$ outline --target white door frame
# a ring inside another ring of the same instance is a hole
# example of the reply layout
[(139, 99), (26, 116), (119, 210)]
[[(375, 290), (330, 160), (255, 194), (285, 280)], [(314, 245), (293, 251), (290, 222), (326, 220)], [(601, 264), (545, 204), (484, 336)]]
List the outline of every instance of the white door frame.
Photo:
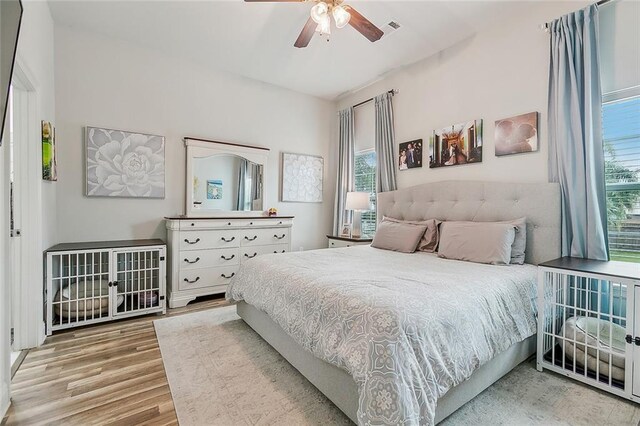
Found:
[(13, 350), (20, 350), (37, 346), (43, 342), (45, 336), (43, 316), (44, 301), (43, 294), (42, 207), (42, 168), (41, 123), (38, 117), (38, 86), (36, 80), (22, 59), (17, 55), (13, 73), (13, 83), (19, 90), (14, 90), (14, 101), (27, 115), (19, 124), (21, 129), (14, 129), (21, 137), (16, 142), (22, 145), (16, 150), (17, 156), (13, 158), (16, 165), (16, 173), (14, 179), (19, 190), (19, 206), (16, 210), (21, 213), (19, 218), (15, 218), (16, 228), (20, 230), (20, 235), (12, 238), (19, 238), (19, 261), (13, 263), (20, 280), (12, 288), (14, 334), (15, 336)]

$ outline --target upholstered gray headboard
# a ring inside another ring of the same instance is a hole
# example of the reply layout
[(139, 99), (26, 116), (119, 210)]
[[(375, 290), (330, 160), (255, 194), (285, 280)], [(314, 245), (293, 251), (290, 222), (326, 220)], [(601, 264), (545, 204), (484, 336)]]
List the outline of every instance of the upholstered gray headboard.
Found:
[(421, 220), (435, 218), (440, 220), (489, 221), (507, 220), (527, 217), (527, 238), (526, 263), (537, 264), (560, 257), (561, 248), (560, 233), (561, 222), (560, 189), (557, 183), (520, 183), (461, 181), (441, 181), (378, 194), (378, 220), (385, 216), (406, 220)]

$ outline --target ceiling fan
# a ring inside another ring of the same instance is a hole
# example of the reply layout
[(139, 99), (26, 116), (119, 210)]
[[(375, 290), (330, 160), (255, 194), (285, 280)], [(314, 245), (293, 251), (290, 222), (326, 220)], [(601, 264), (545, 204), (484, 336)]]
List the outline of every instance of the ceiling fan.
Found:
[(245, 0), (245, 2), (299, 2), (312, 1), (316, 3), (311, 10), (310, 16), (293, 46), (300, 48), (307, 47), (314, 33), (318, 32), (322, 35), (329, 36), (331, 31), (331, 18), (332, 16), (337, 28), (342, 28), (349, 24), (355, 29), (372, 42), (379, 40), (384, 33), (377, 27), (353, 8), (348, 5), (343, 5), (343, 0)]

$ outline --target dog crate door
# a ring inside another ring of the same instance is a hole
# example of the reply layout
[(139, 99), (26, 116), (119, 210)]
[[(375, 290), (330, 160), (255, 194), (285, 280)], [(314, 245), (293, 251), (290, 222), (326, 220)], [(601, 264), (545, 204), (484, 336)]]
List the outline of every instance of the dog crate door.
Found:
[(144, 311), (154, 311), (161, 310), (164, 306), (164, 248), (151, 248), (147, 249), (114, 250), (114, 261), (115, 281), (112, 288), (113, 305), (113, 317), (123, 316)]
[[(640, 397), (640, 346), (634, 341), (633, 348), (633, 389), (632, 391), (634, 395)], [(634, 314), (634, 340), (639, 338), (640, 336), (640, 314), (639, 310), (640, 306), (640, 285), (636, 285), (634, 291), (635, 292), (634, 299), (634, 307), (635, 305)]]

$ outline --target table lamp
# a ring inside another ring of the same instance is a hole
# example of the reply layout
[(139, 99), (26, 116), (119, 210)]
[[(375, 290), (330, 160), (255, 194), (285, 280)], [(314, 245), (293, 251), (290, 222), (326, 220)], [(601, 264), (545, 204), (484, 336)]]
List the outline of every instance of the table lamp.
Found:
[(345, 209), (354, 211), (353, 221), (352, 238), (361, 238), (361, 212), (371, 210), (370, 199), (370, 194), (367, 192), (348, 192), (346, 198)]

